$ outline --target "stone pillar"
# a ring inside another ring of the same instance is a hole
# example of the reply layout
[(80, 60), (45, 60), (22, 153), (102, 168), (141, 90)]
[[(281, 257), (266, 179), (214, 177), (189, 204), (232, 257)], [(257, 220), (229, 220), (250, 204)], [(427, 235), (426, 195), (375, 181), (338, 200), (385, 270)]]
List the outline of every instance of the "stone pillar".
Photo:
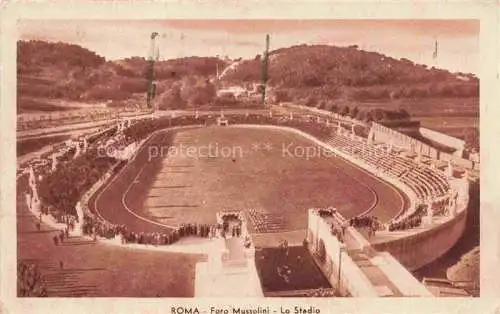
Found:
[(78, 202), (75, 207), (75, 208), (77, 215), (78, 220), (75, 224), (75, 227), (73, 233), (75, 235), (82, 235), (82, 229), (84, 218), (82, 206), (80, 202)]
[(198, 119), (199, 117), (199, 113), (197, 109), (195, 112), (195, 119)]
[(80, 150), (80, 145), (79, 141), (76, 141), (75, 150), (76, 148), (75, 154), (73, 158), (75, 158), (79, 156), (81, 151)]
[(458, 199), (454, 199), (452, 209), (451, 211), (453, 216), (455, 216), (457, 212), (458, 203), (457, 200)]
[(329, 127), (329, 121), (327, 118), (326, 123), (326, 127)]
[(319, 124), (321, 121), (319, 115), (316, 120), (317, 123)]
[(293, 112), (290, 112), (289, 117), (290, 120), (293, 120), (294, 116), (293, 118)]
[(453, 176), (453, 166), (451, 162), (451, 160), (449, 160), (448, 163), (447, 171), (446, 175), (450, 178), (454, 177)]
[(88, 141), (86, 137), (84, 137), (84, 152), (87, 152), (88, 148)]
[(53, 153), (52, 156), (52, 171), (55, 171), (57, 168), (57, 159), (55, 153)]
[(434, 210), (432, 208), (433, 203), (429, 200), (427, 204), (428, 208), (427, 206), (427, 224), (432, 224), (434, 214)]
[(272, 112), (270, 109), (269, 113), (269, 117), (272, 118), (273, 114), (272, 116)]

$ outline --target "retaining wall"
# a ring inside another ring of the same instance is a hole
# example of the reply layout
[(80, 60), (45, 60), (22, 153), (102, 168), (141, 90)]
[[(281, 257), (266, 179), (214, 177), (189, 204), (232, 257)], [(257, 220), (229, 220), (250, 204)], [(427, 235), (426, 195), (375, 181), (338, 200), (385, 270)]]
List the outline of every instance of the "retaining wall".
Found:
[(462, 235), (466, 226), (467, 210), (462, 210), (454, 218), (443, 218), (445, 221), (427, 230), (393, 240), (372, 245), (372, 247), (379, 251), (387, 251), (409, 270), (414, 271), (432, 262), (443, 255), (456, 244)]
[(421, 127), (419, 129), (420, 134), (429, 139), (440, 144), (457, 149), (453, 154), (453, 155), (461, 159), (463, 153), (465, 142), (457, 138), (447, 135), (446, 134), (429, 129)]

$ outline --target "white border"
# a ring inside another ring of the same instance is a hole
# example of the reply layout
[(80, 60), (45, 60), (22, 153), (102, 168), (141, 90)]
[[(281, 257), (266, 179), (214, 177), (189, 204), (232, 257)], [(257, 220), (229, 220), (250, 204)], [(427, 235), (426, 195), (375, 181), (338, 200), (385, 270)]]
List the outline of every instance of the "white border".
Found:
[[(500, 252), (498, 240), (500, 196), (497, 191), (500, 174), (497, 144), (500, 137), (498, 118), (500, 113), (499, 85), (500, 28), (499, 23), (500, 7), (496, 1), (404, 1), (378, 0), (358, 2), (344, 0), (329, 4), (325, 2), (311, 1), (307, 2), (277, 1), (272, 2), (223, 0), (218, 2), (210, 1), (176, 1), (143, 3), (138, 1), (105, 3), (78, 1), (60, 3), (14, 3), (1, 5), (1, 55), (0, 88), (1, 128), (0, 136), (1, 216), (1, 301), (0, 306), (10, 313), (56, 313), (60, 312), (83, 313), (107, 313), (170, 312), (170, 305), (200, 306), (200, 310), (208, 310), (208, 306), (257, 305), (270, 305), (279, 311), (280, 304), (293, 309), (293, 306), (313, 304), (327, 313), (492, 313), (500, 301), (488, 297), (500, 298), (500, 281), (497, 274)], [(481, 115), (480, 131), (482, 152), (481, 168), (481, 298), (475, 299), (271, 299), (246, 299), (242, 300), (214, 299), (66, 299), (51, 298), (43, 300), (15, 298), (16, 268), (15, 159), (15, 89), (16, 79), (15, 59), (16, 19), (88, 19), (156, 19), (179, 18), (204, 19), (224, 18), (253, 19), (354, 19), (358, 18), (401, 19), (433, 18), (438, 19), (481, 19), (480, 43)]]

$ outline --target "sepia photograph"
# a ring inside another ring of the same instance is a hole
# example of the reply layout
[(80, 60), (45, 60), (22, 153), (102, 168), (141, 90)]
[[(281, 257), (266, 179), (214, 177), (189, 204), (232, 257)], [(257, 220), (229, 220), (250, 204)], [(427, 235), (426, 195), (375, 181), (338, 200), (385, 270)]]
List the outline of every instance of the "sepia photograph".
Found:
[[(480, 22), (473, 19), (179, 19), (89, 20), (19, 19), (16, 25), (16, 153), (15, 189), (17, 252), (17, 298), (72, 298), (105, 297), (158, 298), (215, 298), (480, 297), (480, 225), (479, 54)], [(230, 313), (277, 313), (264, 306)], [(299, 313), (320, 313), (308, 304)]]

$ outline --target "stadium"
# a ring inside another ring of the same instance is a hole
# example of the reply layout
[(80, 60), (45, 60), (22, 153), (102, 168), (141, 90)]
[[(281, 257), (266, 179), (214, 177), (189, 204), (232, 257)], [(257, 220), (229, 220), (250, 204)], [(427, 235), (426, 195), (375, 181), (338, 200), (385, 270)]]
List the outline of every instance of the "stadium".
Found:
[[(160, 60), (158, 44), (165, 36), (148, 28), (149, 56), (110, 59), (78, 45), (31, 40), (18, 42), (18, 89), (16, 202), (17, 206), (17, 292), (19, 297), (430, 297), (479, 295), (479, 151), (478, 116), (479, 79), (473, 74), (449, 71), (360, 49), (357, 44), (344, 47), (323, 44), (284, 46), (270, 52), (270, 35), (266, 35), (264, 52), (248, 58), (188, 57)], [(438, 41), (434, 41), (433, 61), (437, 61)]]
[[(53, 208), (76, 202), (76, 206), (57, 216), (53, 226), (72, 234), (71, 241), (53, 239), (61, 255), (60, 266), (73, 263), (76, 255), (61, 252), (62, 245), (75, 245), (79, 255), (88, 256), (86, 262), (98, 260), (95, 271), (71, 275), (86, 285), (71, 291), (70, 295), (88, 295), (93, 289), (96, 296), (136, 295), (138, 290), (145, 295), (178, 296), (215, 296), (241, 295), (252, 296), (361, 296), (371, 293), (380, 296), (432, 295), (405, 269), (415, 270), (437, 259), (453, 246), (463, 233), (469, 191), (457, 193), (474, 174), (463, 167), (446, 164), (406, 149), (403, 142), (377, 142), (374, 124), (368, 127), (353, 118), (281, 104), (259, 112), (234, 112), (167, 114), (152, 114), (141, 119), (122, 121), (113, 126), (60, 146), (20, 171), (18, 183), (18, 205), (35, 214), (42, 221), (42, 213), (54, 215)], [(328, 223), (329, 232), (348, 254), (343, 258), (353, 263), (364, 281), (340, 282), (341, 266), (326, 263), (325, 239), (318, 240), (320, 227), (310, 227), (314, 209), (319, 209), (320, 217), (340, 217)], [(386, 268), (375, 264), (377, 250), (389, 252), (403, 264)], [(118, 278), (120, 273), (127, 273), (133, 284), (125, 289), (103, 284), (105, 278)], [(414, 283), (412, 288), (398, 286), (395, 278), (405, 270), (403, 277)], [(255, 283), (248, 291), (229, 289), (243, 280)], [(159, 274), (168, 274), (168, 283), (147, 285)], [(439, 243), (435, 250), (422, 254), (418, 246), (426, 246), (429, 241)], [(66, 295), (66, 288), (48, 286), (49, 295)], [(81, 186), (71, 187), (67, 183), (84, 174), (87, 179)], [(417, 241), (414, 247), (401, 249), (401, 241)], [(147, 270), (136, 269), (139, 264), (146, 261), (151, 267)], [(363, 292), (363, 285), (381, 288)], [(70, 191), (56, 195), (65, 185)], [(444, 229), (434, 236), (428, 232)], [(448, 241), (438, 242), (445, 235)]]

